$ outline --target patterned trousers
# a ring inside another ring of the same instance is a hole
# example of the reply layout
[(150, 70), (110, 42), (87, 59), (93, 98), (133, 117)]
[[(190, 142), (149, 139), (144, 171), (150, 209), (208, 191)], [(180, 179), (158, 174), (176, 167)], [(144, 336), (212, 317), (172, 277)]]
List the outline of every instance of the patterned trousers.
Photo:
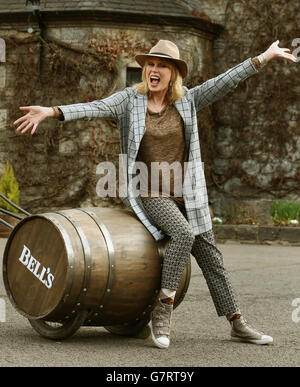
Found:
[(193, 255), (202, 271), (207, 284), (218, 315), (219, 316), (224, 316), (228, 314), (237, 312), (239, 309), (227, 272), (223, 264), (223, 259), (222, 254), (216, 246), (214, 237), (213, 230), (195, 236), (186, 218), (185, 210), (181, 210), (173, 200), (166, 198), (155, 197), (150, 199), (144, 200), (143, 204), (149, 218), (155, 226), (162, 230), (166, 235), (170, 236), (170, 241), (166, 250), (162, 270), (162, 274), (161, 287), (164, 288), (177, 290), (180, 279), (190, 254)]

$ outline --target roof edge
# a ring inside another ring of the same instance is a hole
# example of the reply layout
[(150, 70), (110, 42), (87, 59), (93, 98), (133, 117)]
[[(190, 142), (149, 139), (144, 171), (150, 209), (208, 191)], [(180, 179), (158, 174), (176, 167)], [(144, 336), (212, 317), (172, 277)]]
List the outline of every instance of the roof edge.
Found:
[[(180, 16), (172, 14), (167, 15), (163, 14), (144, 13), (139, 11), (135, 12), (99, 10), (85, 10), (73, 9), (75, 10), (43, 11), (25, 10), (21, 12), (0, 12), (0, 21), (11, 22), (27, 22), (28, 16), (37, 12), (38, 12), (44, 23), (55, 21), (60, 21), (69, 20), (67, 21), (77, 20), (85, 18), (92, 20), (107, 22), (121, 22), (125, 24), (139, 24), (164, 25), (189, 26), (216, 36), (220, 34), (225, 27), (220, 23), (196, 16)], [(140, 15), (144, 15), (141, 21)]]

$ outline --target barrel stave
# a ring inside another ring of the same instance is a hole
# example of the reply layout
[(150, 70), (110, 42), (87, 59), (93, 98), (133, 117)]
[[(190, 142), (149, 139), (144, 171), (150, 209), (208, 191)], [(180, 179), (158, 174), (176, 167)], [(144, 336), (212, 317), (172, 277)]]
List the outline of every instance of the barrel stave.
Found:
[[(78, 209), (74, 209), (72, 210), (60, 211), (58, 214), (65, 218), (76, 233), (80, 246), (82, 252), (81, 261), (82, 266), (80, 271), (81, 279), (80, 287), (77, 287), (76, 292), (76, 296), (72, 299), (73, 303), (71, 312), (73, 315), (76, 311), (85, 309), (90, 310), (96, 307), (99, 303), (99, 299), (104, 293), (106, 288), (105, 286), (107, 279), (108, 263), (107, 252), (107, 248), (100, 230), (95, 225), (93, 220), (84, 212)], [(66, 316), (60, 316), (60, 318), (69, 318), (69, 310)]]

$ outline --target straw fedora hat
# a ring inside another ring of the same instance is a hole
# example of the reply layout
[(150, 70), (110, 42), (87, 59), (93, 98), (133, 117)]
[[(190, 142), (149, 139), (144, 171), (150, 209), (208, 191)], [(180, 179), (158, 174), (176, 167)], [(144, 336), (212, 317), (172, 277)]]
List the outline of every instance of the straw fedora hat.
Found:
[(156, 45), (152, 47), (148, 54), (142, 54), (135, 56), (136, 62), (142, 67), (144, 66), (145, 62), (148, 57), (158, 57), (168, 59), (175, 63), (179, 69), (182, 77), (186, 77), (188, 71), (186, 62), (180, 59), (179, 49), (178, 49), (177, 45), (170, 41), (166, 40), (160, 40)]

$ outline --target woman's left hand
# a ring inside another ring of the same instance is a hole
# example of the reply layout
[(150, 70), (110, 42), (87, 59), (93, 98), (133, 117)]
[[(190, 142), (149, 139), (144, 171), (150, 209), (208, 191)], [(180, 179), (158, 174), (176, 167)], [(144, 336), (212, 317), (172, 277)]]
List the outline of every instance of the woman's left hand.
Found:
[(291, 51), (291, 50), (287, 48), (281, 48), (278, 46), (279, 42), (279, 40), (278, 40), (271, 44), (271, 45), (264, 53), (264, 55), (266, 59), (267, 62), (274, 58), (281, 58), (286, 59), (293, 62), (297, 62), (297, 58), (289, 52)]

